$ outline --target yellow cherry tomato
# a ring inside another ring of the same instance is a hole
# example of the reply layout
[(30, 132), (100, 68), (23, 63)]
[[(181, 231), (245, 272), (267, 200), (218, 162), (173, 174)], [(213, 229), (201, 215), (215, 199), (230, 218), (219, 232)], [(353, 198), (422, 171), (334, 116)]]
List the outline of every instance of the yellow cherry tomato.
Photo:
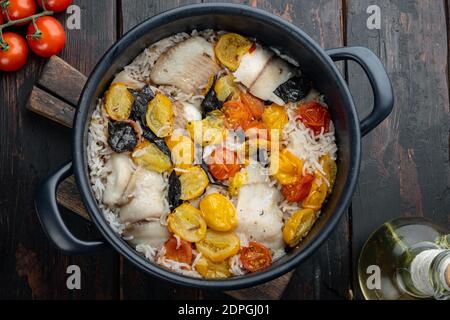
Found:
[(316, 220), (316, 214), (314, 210), (310, 209), (303, 209), (294, 213), (288, 220), (285, 224), (283, 231), (283, 238), (286, 243), (291, 247), (295, 247), (308, 233)]
[(139, 143), (136, 147), (132, 155), (132, 159), (137, 165), (145, 167), (146, 169), (155, 171), (160, 173), (172, 170), (172, 165), (170, 157), (163, 152), (154, 144), (146, 140)]
[(203, 216), (206, 222), (208, 227), (216, 231), (230, 231), (237, 227), (238, 222), (237, 217), (236, 209), (229, 199), (221, 194), (217, 193), (211, 193), (205, 197), (201, 200), (199, 206)]
[(234, 100), (238, 98), (239, 98), (239, 90), (235, 84), (233, 75), (229, 74), (219, 78), (216, 82), (214, 86), (214, 89), (216, 93), (217, 98), (221, 101), (223, 102), (230, 98), (230, 99)]
[(326, 183), (321, 179), (316, 178), (313, 182), (311, 189), (309, 194), (303, 202), (302, 205), (305, 208), (307, 208), (315, 210), (320, 210), (328, 194), (328, 187)]
[(329, 155), (328, 154), (323, 156), (320, 159), (320, 163), (322, 167), (325, 174), (324, 176), (320, 173), (319, 172), (319, 176), (323, 176), (328, 182), (329, 184), (328, 193), (331, 193), (333, 187), (336, 179), (337, 171), (337, 166), (335, 161), (331, 159)]
[(279, 152), (279, 156), (277, 158), (274, 154), (271, 158), (270, 169), (275, 178), (279, 183), (283, 185), (292, 184), (298, 181), (298, 179), (302, 177), (303, 161), (300, 159), (287, 149), (284, 149)]
[(238, 34), (234, 33), (226, 33), (220, 37), (214, 49), (217, 58), (221, 63), (232, 71), (236, 71), (238, 69), (240, 62), (242, 58), (251, 48), (253, 44), (250, 40)]
[(185, 200), (191, 200), (196, 198), (200, 196), (205, 190), (209, 183), (208, 177), (204, 170), (199, 166), (195, 166), (190, 168), (189, 168), (184, 172), (180, 175), (179, 179), (181, 184), (181, 194), (180, 199)]
[(215, 76), (213, 73), (209, 78), (208, 81), (203, 90), (203, 95), (206, 95), (209, 91), (213, 85), (216, 77)]
[(166, 143), (171, 152), (171, 156), (173, 164), (175, 168), (181, 170), (176, 170), (177, 175), (179, 175), (183, 172), (189, 168), (193, 166), (194, 161), (195, 157), (195, 150), (193, 141), (189, 137), (181, 135), (171, 136), (166, 139)]
[(186, 128), (194, 142), (203, 146), (220, 143), (226, 135), (226, 130), (224, 126), (224, 116), (222, 112), (218, 110), (216, 110), (209, 113), (203, 120), (199, 120), (191, 121), (187, 123)]
[(167, 97), (161, 93), (157, 93), (155, 97), (149, 102), (146, 114), (146, 118), (147, 126), (159, 137), (166, 137), (172, 134), (173, 129), (174, 125), (174, 117), (173, 106), (171, 100)]
[(134, 97), (132, 94), (123, 83), (113, 83), (106, 94), (105, 101), (105, 108), (108, 115), (114, 120), (119, 121), (128, 119), (130, 115), (134, 101)]
[(230, 266), (228, 260), (223, 261), (219, 262), (214, 262), (204, 257), (201, 257), (195, 266), (196, 271), (205, 278), (210, 279), (218, 279), (227, 278), (231, 276), (231, 272), (229, 270)]
[(247, 177), (247, 173), (245, 172), (241, 172), (241, 171), (237, 173), (229, 180), (228, 192), (229, 192), (231, 196), (237, 196), (241, 187), (246, 183)]
[(238, 253), (240, 248), (240, 241), (238, 236), (233, 233), (229, 232), (220, 232), (208, 229), (204, 238), (196, 243), (196, 247), (199, 252), (207, 258), (215, 262), (219, 262), (223, 261), (232, 256)]
[(180, 237), (184, 240), (191, 242), (196, 242), (202, 240), (205, 236), (207, 227), (205, 221), (201, 215), (201, 211), (189, 204), (185, 203), (176, 208), (173, 213), (168, 216), (168, 226), (170, 231), (174, 233)]
[(265, 109), (262, 115), (262, 120), (266, 127), (270, 130), (278, 130), (279, 135), (281, 136), (281, 133), (284, 127), (289, 121), (287, 112), (283, 106), (275, 105), (277, 104), (273, 104)]

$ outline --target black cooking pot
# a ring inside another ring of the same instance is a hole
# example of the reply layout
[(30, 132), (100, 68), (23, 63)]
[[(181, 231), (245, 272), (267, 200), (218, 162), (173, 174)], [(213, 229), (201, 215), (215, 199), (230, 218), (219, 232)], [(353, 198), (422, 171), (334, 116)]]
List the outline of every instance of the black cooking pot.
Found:
[[(324, 50), (300, 29), (276, 16), (260, 10), (245, 6), (230, 4), (202, 4), (182, 7), (155, 16), (138, 25), (124, 36), (105, 54), (88, 79), (80, 99), (73, 127), (73, 162), (66, 165), (49, 177), (39, 189), (35, 202), (39, 218), (47, 235), (60, 250), (72, 254), (83, 254), (96, 252), (111, 246), (140, 269), (150, 274), (175, 283), (188, 286), (223, 290), (244, 288), (271, 280), (291, 270), (316, 250), (328, 237), (349, 205), (358, 178), (361, 155), (361, 137), (377, 126), (392, 110), (394, 99), (390, 81), (379, 59), (366, 48), (352, 47)], [(139, 254), (110, 228), (97, 204), (90, 186), (87, 161), (87, 135), (90, 118), (99, 98), (104, 94), (115, 74), (128, 64), (147, 47), (161, 39), (180, 32), (188, 32), (207, 28), (232, 31), (258, 39), (268, 46), (277, 48), (300, 63), (301, 70), (314, 82), (314, 86), (325, 95), (335, 125), (338, 150), (338, 173), (334, 190), (322, 211), (322, 215), (304, 241), (296, 248), (265, 270), (255, 273), (223, 280), (196, 279), (180, 275), (153, 264)], [(77, 239), (66, 227), (59, 212), (55, 195), (58, 184), (74, 172), (80, 193), (92, 220), (101, 233), (105, 241), (88, 242)], [(369, 116), (360, 122), (357, 115), (353, 100), (346, 83), (332, 61), (353, 60), (361, 66), (369, 78), (375, 98), (373, 110)]]

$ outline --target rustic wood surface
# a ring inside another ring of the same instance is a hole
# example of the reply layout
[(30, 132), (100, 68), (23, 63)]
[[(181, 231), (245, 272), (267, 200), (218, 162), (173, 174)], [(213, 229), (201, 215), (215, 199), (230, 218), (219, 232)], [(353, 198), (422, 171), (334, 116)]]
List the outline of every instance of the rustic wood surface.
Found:
[[(363, 242), (376, 227), (387, 220), (402, 215), (424, 215), (446, 226), (450, 225), (449, 115), (447, 13), (449, 9), (445, 0), (413, 1), (324, 0), (318, 1), (251, 0), (235, 1), (270, 11), (299, 26), (326, 48), (348, 45), (362, 45), (371, 48), (384, 62), (393, 82), (396, 95), (396, 104), (393, 114), (362, 141), (364, 151), (360, 181), (348, 214), (321, 249), (297, 269), (282, 296), (286, 299), (340, 299), (361, 298), (355, 273), (358, 254)], [(27, 111), (26, 107), (44, 115), (42, 102), (57, 103), (64, 106), (58, 114), (60, 123), (70, 127), (70, 113), (76, 97), (52, 90), (52, 77), (36, 82), (45, 62), (33, 57), (21, 72), (0, 75), (0, 227), (1, 235), (0, 250), (7, 258), (0, 261), (0, 297), (14, 298), (121, 299), (198, 299), (229, 298), (221, 293), (182, 288), (147, 276), (112, 251), (88, 257), (66, 257), (51, 246), (42, 231), (35, 215), (32, 199), (40, 180), (70, 158), (70, 130)], [(82, 30), (68, 30), (68, 44), (60, 56), (83, 74), (88, 74), (106, 49), (124, 33), (142, 20), (173, 7), (203, 1), (79, 0), (73, 2), (82, 8)], [(361, 116), (369, 112), (372, 100), (366, 79), (357, 66), (350, 63), (339, 67), (348, 80)], [(92, 225), (73, 215), (66, 214), (66, 221), (78, 236), (89, 239), (99, 237)], [(65, 284), (66, 267), (71, 264), (80, 265), (83, 275), (82, 290), (68, 291)], [(382, 11), (381, 31), (366, 29), (367, 6), (378, 3)], [(61, 194), (76, 192), (72, 180), (60, 185)], [(58, 198), (74, 212), (80, 204), (70, 202), (72, 198)], [(66, 98), (53, 102), (42, 88)], [(33, 91), (34, 104), (26, 104), (34, 85), (40, 87)], [(236, 293), (235, 298), (249, 298)], [(58, 15), (63, 22), (64, 15)], [(73, 86), (80, 86), (80, 80)]]

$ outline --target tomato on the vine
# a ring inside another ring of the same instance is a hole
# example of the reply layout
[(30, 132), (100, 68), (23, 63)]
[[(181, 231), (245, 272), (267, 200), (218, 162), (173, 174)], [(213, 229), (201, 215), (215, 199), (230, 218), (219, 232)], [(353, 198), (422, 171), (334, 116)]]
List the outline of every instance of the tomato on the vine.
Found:
[(301, 103), (298, 107), (297, 112), (297, 116), (300, 121), (302, 121), (305, 126), (313, 131), (316, 135), (321, 133), (322, 129), (323, 129), (325, 133), (329, 132), (331, 117), (328, 109), (319, 103), (314, 101), (308, 101), (310, 102)]
[(314, 175), (303, 175), (300, 180), (292, 184), (283, 185), (281, 190), (284, 197), (290, 202), (300, 202), (308, 196), (312, 186), (312, 183), (314, 179)]
[(11, 32), (7, 32), (3, 34), (3, 44), (0, 44), (0, 71), (14, 71), (18, 70), (24, 66), (27, 60), (29, 50), (26, 42), (24, 38), (18, 34)]
[(0, 11), (0, 25), (4, 24), (3, 16)]
[(37, 31), (33, 24), (30, 24), (28, 28), (27, 37), (28, 43), (32, 51), (39, 56), (46, 58), (48, 58), (59, 53), (63, 48), (65, 44), (66, 40), (65, 32), (62, 26), (59, 21), (54, 18), (50, 16), (45, 16), (38, 18), (35, 22), (37, 27)]
[(236, 153), (225, 148), (220, 147), (213, 151), (209, 160), (208, 158), (209, 170), (213, 177), (219, 180), (225, 180), (234, 176), (238, 172), (239, 172), (241, 167), (238, 163), (238, 158)]
[(165, 249), (165, 257), (172, 260), (182, 263), (191, 264), (192, 260), (192, 247), (190, 243), (181, 239), (178, 241), (175, 237), (171, 237), (164, 245)]
[(263, 245), (263, 244), (251, 241), (248, 246), (241, 249), (240, 255), (240, 259), (245, 269), (251, 272), (255, 272), (264, 268), (268, 267), (272, 262), (271, 254), (268, 248)]
[[(11, 21), (22, 19), (29, 17), (36, 13), (36, 4), (34, 0), (9, 0), (8, 5), (3, 13), (4, 20), (8, 21), (8, 16)], [(24, 22), (17, 25), (25, 25), (29, 22)]]
[(45, 6), (46, 9), (52, 11), (56, 12), (60, 12), (64, 11), (72, 4), (72, 0), (37, 0), (38, 4), (42, 9), (43, 7), (42, 2), (44, 2)]

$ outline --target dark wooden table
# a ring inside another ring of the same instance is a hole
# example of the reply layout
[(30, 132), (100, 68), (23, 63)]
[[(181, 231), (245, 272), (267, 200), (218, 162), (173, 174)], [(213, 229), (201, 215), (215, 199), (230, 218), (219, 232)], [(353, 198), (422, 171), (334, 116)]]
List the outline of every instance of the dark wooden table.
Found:
[[(368, 46), (381, 58), (392, 80), (396, 96), (396, 103), (392, 115), (363, 140), (363, 155), (360, 179), (351, 207), (339, 226), (320, 250), (298, 268), (283, 297), (287, 299), (342, 299), (361, 298), (356, 275), (356, 262), (363, 242), (375, 228), (387, 220), (400, 216), (425, 216), (444, 226), (450, 227), (449, 111), (448, 56), (449, 9), (447, 0), (313, 0), (253, 0), (240, 2), (270, 11), (299, 26), (326, 48), (356, 45)], [(33, 197), (40, 180), (70, 158), (71, 135), (69, 130), (27, 111), (24, 105), (45, 61), (32, 57), (24, 69), (16, 73), (0, 75), (0, 298), (27, 299), (180, 299), (187, 298), (200, 299), (223, 298), (224, 294), (183, 288), (144, 275), (113, 251), (91, 256), (67, 257), (51, 246), (39, 225), (33, 205)], [(171, 8), (200, 1), (146, 0), (74, 0), (81, 8), (82, 30), (67, 30), (68, 44), (60, 56), (85, 74), (89, 73), (105, 51), (125, 32), (144, 19)], [(340, 65), (349, 85), (362, 118), (371, 110), (372, 98), (366, 78), (355, 64)], [(78, 217), (66, 213), (66, 221), (77, 234), (88, 239), (98, 237), (94, 227)], [(71, 264), (79, 265), (82, 271), (82, 290), (69, 291), (66, 287), (66, 267)], [(366, 26), (367, 8), (374, 3), (381, 7), (381, 30), (369, 30)], [(59, 14), (62, 23), (67, 18)]]

